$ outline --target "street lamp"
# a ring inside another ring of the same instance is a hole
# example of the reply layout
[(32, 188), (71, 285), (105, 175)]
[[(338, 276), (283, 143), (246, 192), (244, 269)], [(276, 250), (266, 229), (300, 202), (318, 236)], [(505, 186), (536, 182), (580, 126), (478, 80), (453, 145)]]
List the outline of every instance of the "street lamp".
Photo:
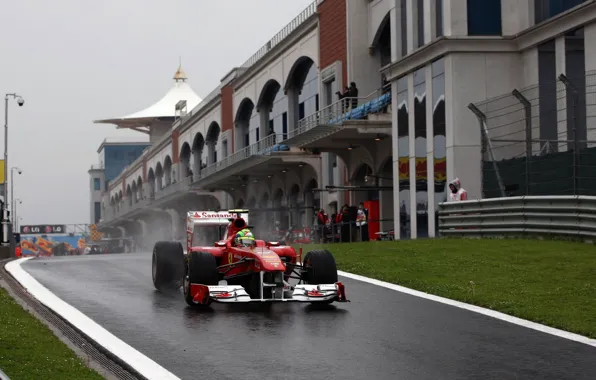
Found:
[[(8, 173), (8, 106), (8, 101), (10, 97), (17, 100), (17, 104), (21, 107), (23, 106), (25, 102), (23, 98), (15, 93), (6, 93), (5, 96), (5, 112), (4, 151), (4, 176), (6, 177)], [(8, 201), (8, 192), (7, 181), (4, 177), (4, 184), (3, 188), (4, 192), (5, 207), (3, 211), (3, 216), (2, 220), (3, 226), (3, 243), (8, 243), (10, 240), (8, 232), (9, 230), (8, 226), (10, 222), (8, 219), (6, 203), (7, 205)]]
[(17, 170), (19, 175), (23, 174), (22, 173), (22, 171), (20, 168), (16, 167), (12, 167), (11, 170), (11, 192), (10, 190), (11, 198), (11, 207), (12, 223), (14, 226), (15, 222), (15, 218), (16, 210), (14, 206), (14, 170)]
[(16, 232), (16, 221), (18, 220), (17, 217), (17, 203), (15, 202), (18, 202), (18, 204), (22, 204), (22, 200), (19, 198), (18, 198), (13, 201), (13, 208), (14, 212), (13, 217), (13, 233), (18, 232), (17, 230)]

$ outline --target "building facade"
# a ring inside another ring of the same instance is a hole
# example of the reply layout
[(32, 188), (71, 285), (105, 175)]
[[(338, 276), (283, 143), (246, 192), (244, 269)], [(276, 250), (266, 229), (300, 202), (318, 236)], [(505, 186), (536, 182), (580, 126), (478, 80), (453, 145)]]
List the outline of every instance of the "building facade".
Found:
[[(172, 124), (170, 130), (113, 180), (102, 196), (106, 219), (99, 226), (107, 231), (118, 227), (132, 234), (144, 234), (151, 225), (172, 225), (164, 235), (178, 236), (186, 209), (248, 207), (260, 214), (258, 220), (296, 225), (311, 225), (313, 208), (324, 207), (330, 215), (344, 206), (363, 202), (373, 211), (380, 231), (394, 229), (398, 239), (437, 236), (437, 204), (446, 200), (448, 179), (459, 177), (471, 198), (483, 198), (489, 191), (485, 171), (496, 162), (551, 149), (561, 153), (567, 149), (571, 132), (590, 145), (595, 102), (587, 88), (586, 75), (596, 66), (596, 45), (583, 42), (596, 32), (596, 3), (592, 0), (317, 0), (243, 64), (230, 72), (215, 90)], [(337, 94), (354, 83), (359, 92), (340, 100)], [(496, 175), (500, 194), (508, 186)], [(141, 201), (134, 194), (140, 190), (149, 196)], [(504, 107), (517, 107), (513, 112), (498, 114)], [(566, 102), (556, 99), (570, 99), (566, 93), (581, 94)]]
[(109, 141), (105, 139), (98, 149), (98, 164), (92, 165), (88, 172), (90, 176), (90, 223), (95, 224), (99, 223), (103, 216), (104, 205), (102, 205), (102, 196), (109, 187), (109, 182), (119, 176), (125, 168), (139, 158), (145, 149), (151, 146), (150, 142), (133, 141), (129, 142), (117, 141)]

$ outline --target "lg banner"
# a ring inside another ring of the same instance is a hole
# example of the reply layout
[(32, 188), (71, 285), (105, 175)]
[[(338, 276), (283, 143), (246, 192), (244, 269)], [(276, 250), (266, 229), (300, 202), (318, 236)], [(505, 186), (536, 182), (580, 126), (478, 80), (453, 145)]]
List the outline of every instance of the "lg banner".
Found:
[(26, 225), (20, 227), (20, 233), (23, 234), (62, 234), (66, 233), (66, 225)]

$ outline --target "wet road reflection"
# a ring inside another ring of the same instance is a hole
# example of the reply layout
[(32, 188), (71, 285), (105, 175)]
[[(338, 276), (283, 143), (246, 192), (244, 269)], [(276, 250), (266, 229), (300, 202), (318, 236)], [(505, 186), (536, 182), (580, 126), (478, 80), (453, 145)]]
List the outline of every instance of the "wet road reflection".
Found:
[(319, 307), (301, 304), (249, 305), (214, 305), (210, 310), (202, 311), (187, 307), (180, 292), (165, 294), (154, 290), (151, 280), (151, 254), (127, 254), (55, 258), (30, 260), (23, 265), (28, 272), (57, 295), (135, 348), (183, 379), (343, 379), (460, 379), (469, 378), (498, 379), (589, 379), (596, 370), (596, 349), (530, 330), (463, 310), (347, 279), (343, 279), (351, 303)]

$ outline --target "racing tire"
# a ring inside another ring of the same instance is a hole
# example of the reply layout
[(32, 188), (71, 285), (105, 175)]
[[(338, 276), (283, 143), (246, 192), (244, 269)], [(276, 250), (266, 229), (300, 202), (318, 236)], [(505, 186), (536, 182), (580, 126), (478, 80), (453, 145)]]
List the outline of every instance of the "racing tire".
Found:
[[(338, 282), (337, 266), (333, 255), (327, 250), (314, 250), (308, 252), (305, 256), (303, 262), (304, 269), (302, 277), (306, 284), (314, 285), (325, 284), (333, 284)], [(335, 301), (333, 299), (328, 301), (312, 303), (317, 304), (329, 304)]]
[(188, 252), (185, 268), (186, 272), (183, 281), (183, 286), (185, 302), (190, 306), (196, 307), (207, 306), (212, 302), (210, 300), (208, 305), (197, 304), (193, 302), (193, 298), (190, 292), (190, 284), (195, 283), (205, 285), (218, 285), (219, 281), (219, 276), (217, 268), (217, 263), (215, 258), (212, 254), (204, 252)]
[(181, 287), (184, 274), (184, 252), (181, 243), (168, 241), (159, 241), (154, 246), (152, 257), (152, 277), (155, 288), (161, 291), (173, 290), (177, 290)]
[(338, 276), (336, 263), (332, 254), (327, 250), (314, 250), (307, 253), (304, 258), (303, 263), (305, 270), (303, 277), (307, 284), (317, 285), (322, 284), (335, 284), (338, 280)]

